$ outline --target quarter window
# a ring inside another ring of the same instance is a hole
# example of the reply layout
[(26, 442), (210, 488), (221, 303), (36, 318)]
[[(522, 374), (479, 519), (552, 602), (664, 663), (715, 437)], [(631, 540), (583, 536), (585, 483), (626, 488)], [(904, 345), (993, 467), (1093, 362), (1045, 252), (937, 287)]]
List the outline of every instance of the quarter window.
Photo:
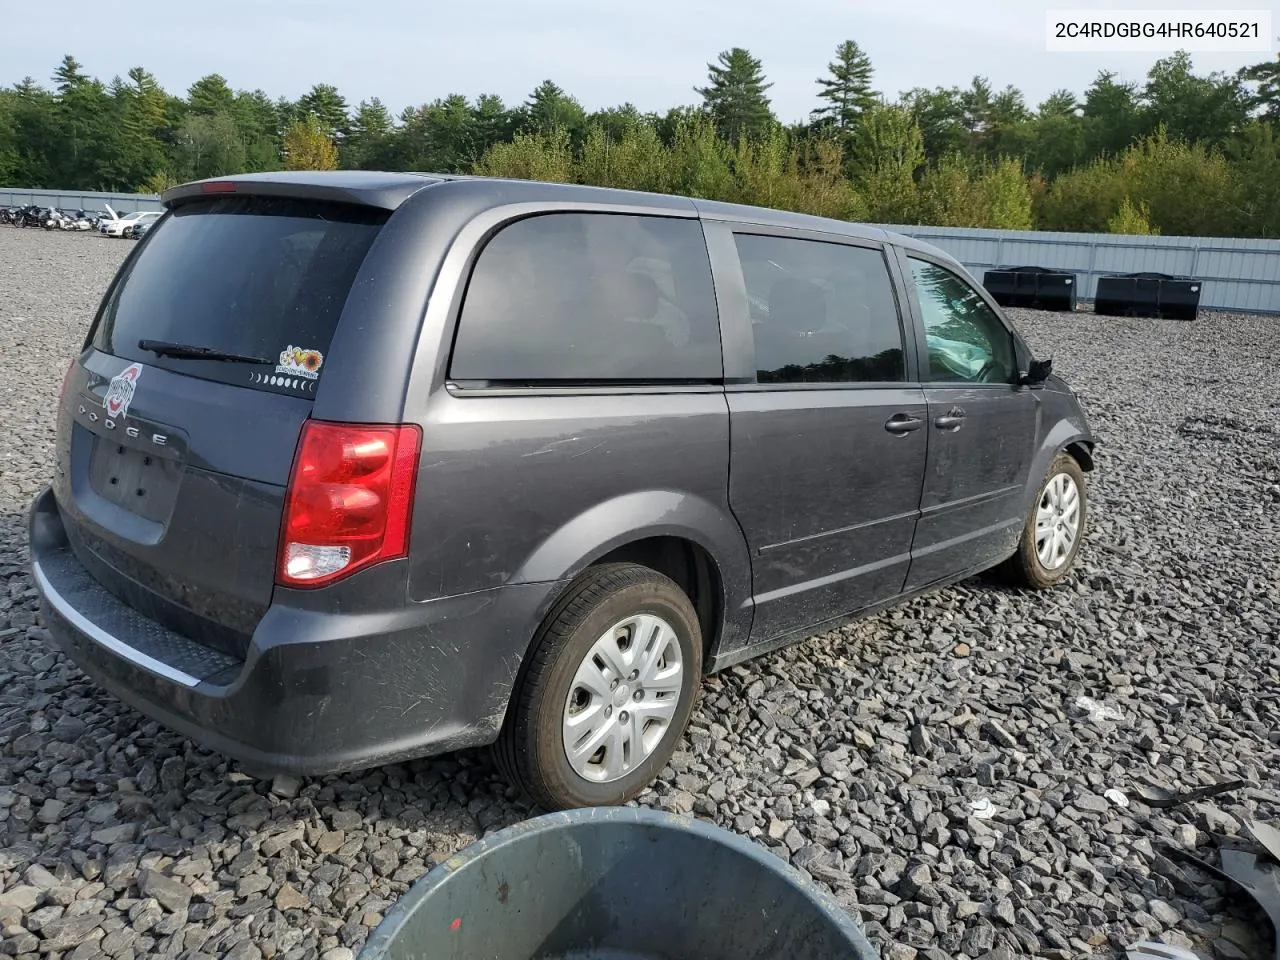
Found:
[(735, 239), (748, 295), (756, 354), (757, 380), (761, 383), (854, 382), (896, 382), (905, 379), (904, 353), (897, 305), (884, 257), (881, 250), (835, 243), (751, 234), (736, 234)]
[(929, 380), (987, 383), (1011, 383), (1014, 377), (1015, 361), (1012, 336), (999, 317), (972, 287), (952, 271), (927, 261), (910, 258), (912, 274), (920, 303), (927, 344)]
[(466, 290), (449, 373), (454, 380), (503, 383), (720, 380), (723, 375), (718, 320), (708, 254), (699, 221), (613, 214), (568, 213), (539, 215), (512, 223), (498, 232), (480, 252)]

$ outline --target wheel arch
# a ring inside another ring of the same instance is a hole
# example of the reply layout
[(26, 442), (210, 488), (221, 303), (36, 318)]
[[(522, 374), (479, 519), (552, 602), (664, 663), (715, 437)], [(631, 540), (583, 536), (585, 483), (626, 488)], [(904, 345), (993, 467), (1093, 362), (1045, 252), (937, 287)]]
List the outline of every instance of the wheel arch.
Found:
[(1078, 463), (1082, 471), (1088, 473), (1094, 470), (1093, 452), (1096, 441), (1083, 424), (1071, 419), (1065, 418), (1060, 420), (1044, 435), (1028, 472), (1024, 496), (1026, 508), (1030, 508), (1053, 461), (1058, 455), (1065, 453)]
[(588, 569), (603, 562), (631, 562), (652, 568), (674, 580), (690, 597), (698, 613), (704, 644), (704, 668), (721, 644), (748, 635), (750, 624), (750, 562), (744, 537), (728, 510), (700, 497), (673, 491), (647, 491), (610, 499), (583, 512), (548, 536), (520, 567), (512, 582), (562, 581), (561, 595)]
[(1092, 473), (1095, 468), (1095, 462), (1093, 456), (1094, 440), (1081, 438), (1070, 442), (1064, 447), (1064, 451), (1075, 459), (1084, 473)]

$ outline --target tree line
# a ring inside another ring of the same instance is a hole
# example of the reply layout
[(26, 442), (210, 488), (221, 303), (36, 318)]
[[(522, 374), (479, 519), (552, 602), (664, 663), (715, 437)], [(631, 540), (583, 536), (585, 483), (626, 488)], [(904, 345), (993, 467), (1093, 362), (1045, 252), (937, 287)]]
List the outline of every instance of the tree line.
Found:
[(1139, 84), (1102, 71), (1082, 95), (1059, 89), (1033, 108), (1012, 85), (997, 91), (980, 75), (964, 87), (914, 88), (891, 99), (876, 90), (871, 60), (852, 40), (841, 43), (815, 86), (816, 108), (804, 122), (784, 123), (773, 112), (763, 63), (746, 49), (732, 47), (710, 63), (696, 102), (660, 113), (640, 111), (631, 103), (592, 112), (549, 79), (516, 105), (488, 93), (472, 99), (457, 93), (393, 114), (377, 97), (351, 106), (333, 85), (317, 84), (296, 101), (233, 88), (217, 73), (201, 78), (179, 97), (140, 66), (103, 84), (66, 55), (46, 88), (29, 77), (0, 93), (0, 184), (34, 188), (156, 192), (181, 181), (248, 171), (350, 168), (489, 174), (670, 192), (873, 222), (1101, 232), (1280, 237), (1280, 59), (1232, 73), (1197, 74), (1185, 52), (1160, 59)]

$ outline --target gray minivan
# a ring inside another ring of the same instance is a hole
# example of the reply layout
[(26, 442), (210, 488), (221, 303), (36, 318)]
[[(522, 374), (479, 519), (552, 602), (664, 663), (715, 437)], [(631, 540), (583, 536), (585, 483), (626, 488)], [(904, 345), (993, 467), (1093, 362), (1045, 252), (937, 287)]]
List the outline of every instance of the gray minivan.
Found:
[(164, 194), (165, 215), (123, 262), (66, 377), (57, 416), (57, 472), (30, 512), (31, 557), (46, 623), (57, 643), (94, 680), (144, 713), (259, 772), (334, 773), (492, 743), (504, 772), (544, 808), (621, 803), (649, 785), (682, 737), (704, 675), (908, 597), (996, 567), (1022, 587), (1047, 588), (1067, 575), (1082, 541), (1094, 438), (1072, 391), (1033, 355), (990, 298), (949, 255), (906, 237), (848, 223), (716, 202), (569, 185), (404, 173), (264, 173), (181, 185)]

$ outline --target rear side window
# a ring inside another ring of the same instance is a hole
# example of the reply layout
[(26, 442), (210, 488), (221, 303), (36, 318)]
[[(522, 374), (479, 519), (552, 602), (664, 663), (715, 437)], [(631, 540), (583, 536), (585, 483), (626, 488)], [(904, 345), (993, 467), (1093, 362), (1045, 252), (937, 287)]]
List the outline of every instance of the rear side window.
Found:
[(507, 225), (490, 240), (479, 255), (465, 293), (450, 368), (451, 379), (499, 384), (630, 382), (719, 380), (723, 377), (718, 321), (709, 260), (700, 224), (694, 220), (610, 214), (560, 213), (535, 216)]
[(898, 382), (905, 379), (905, 362), (898, 308), (884, 256), (878, 249), (826, 242), (738, 233), (735, 238), (748, 295), (756, 353), (757, 379), (759, 383)]
[[(92, 341), (97, 348), (116, 356), (208, 379), (295, 393), (310, 393), (323, 371), (324, 358), (356, 274), (388, 213), (358, 206), (272, 198), (225, 197), (183, 205), (149, 231), (136, 256), (128, 262), (104, 303)], [(139, 341), (165, 341), (263, 361), (217, 362), (201, 358), (161, 356), (139, 347)]]

